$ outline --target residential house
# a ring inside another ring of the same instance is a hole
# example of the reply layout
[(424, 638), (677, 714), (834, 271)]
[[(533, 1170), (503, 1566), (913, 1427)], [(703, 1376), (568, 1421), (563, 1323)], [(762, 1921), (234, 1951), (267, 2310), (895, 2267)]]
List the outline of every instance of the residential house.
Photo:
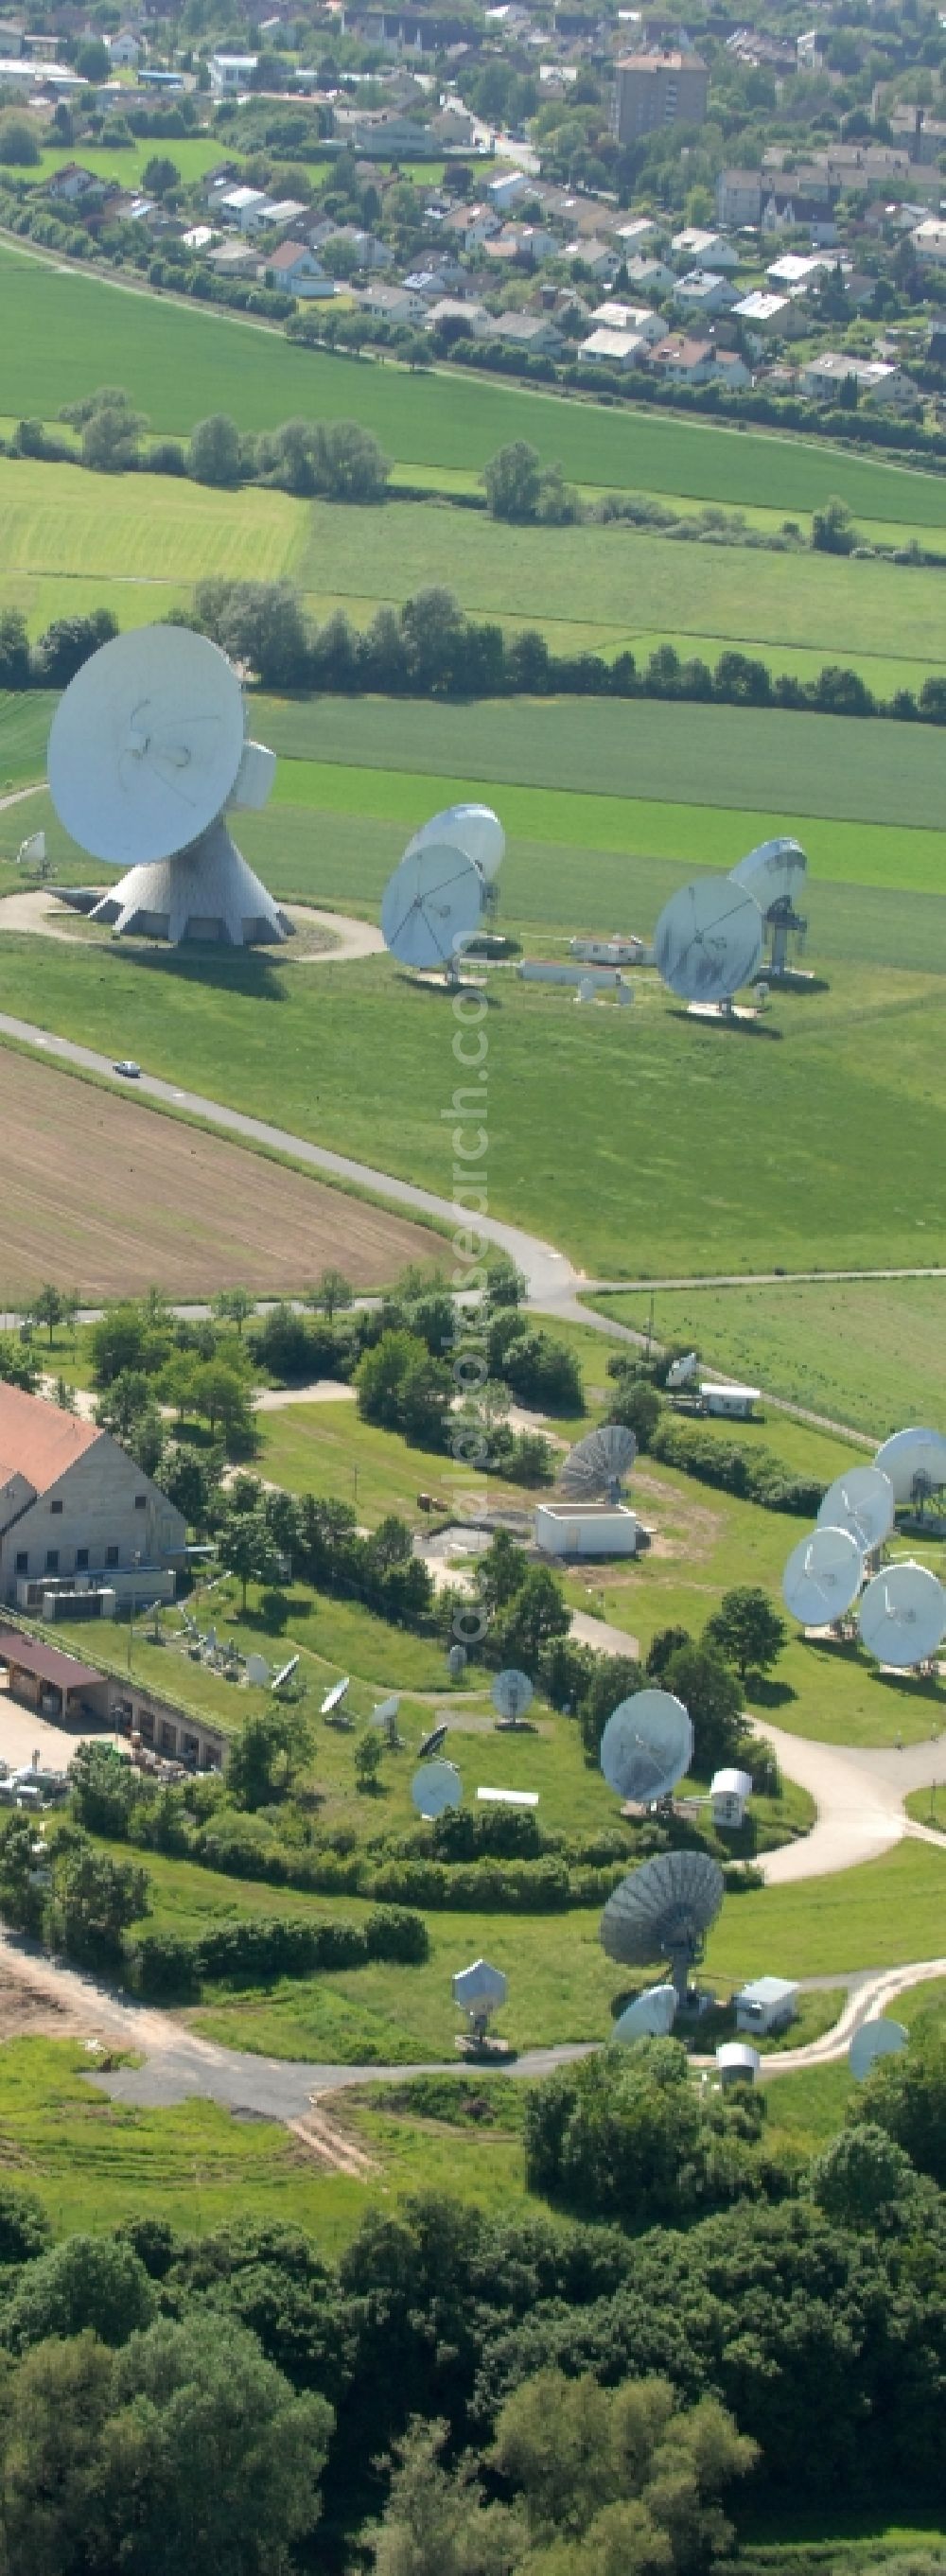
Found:
[(359, 299), (362, 309), (375, 318), (396, 325), (420, 325), (427, 320), (428, 302), (426, 297), (410, 289), (403, 283), (386, 284), (372, 281), (361, 293)]
[(739, 299), (738, 292), (722, 276), (710, 271), (697, 270), (678, 281), (674, 291), (674, 301), (688, 313), (702, 317), (715, 317), (732, 312)]
[(743, 327), (747, 344), (760, 353), (769, 340), (800, 335), (807, 325), (791, 297), (757, 290), (741, 299), (733, 308), (732, 320)]
[(131, 29), (121, 29), (115, 36), (105, 36), (104, 40), (112, 67), (137, 69), (143, 59), (145, 48), (142, 41)]
[(554, 238), (542, 226), (508, 223), (484, 244), (484, 258), (488, 264), (532, 268), (557, 252), (560, 247)]
[(586, 360), (607, 365), (620, 371), (642, 367), (647, 363), (651, 345), (639, 332), (618, 328), (599, 327), (593, 331), (580, 347), (581, 362)]
[(937, 217), (927, 217), (913, 228), (909, 237), (918, 258), (931, 266), (938, 266), (946, 262), (946, 222)]
[(54, 200), (72, 204), (103, 191), (103, 182), (82, 165), (72, 162), (66, 164), (53, 174), (48, 183), (47, 193)]
[(196, 254), (205, 254), (219, 241), (220, 237), (213, 227), (207, 224), (198, 224), (185, 231), (182, 237), (182, 247)]
[(593, 325), (607, 329), (633, 333), (651, 345), (656, 345), (667, 336), (668, 327), (665, 321), (648, 306), (632, 305), (618, 298), (609, 298), (593, 310), (590, 318)]
[(349, 122), (343, 111), (335, 110), (336, 129), (343, 132), (348, 124), (348, 139), (355, 152), (369, 158), (425, 157), (430, 151), (430, 129), (417, 119), (392, 108), (354, 112)]
[(265, 258), (260, 272), (267, 283), (301, 298), (332, 298), (336, 291), (334, 280), (325, 272), (312, 250), (306, 245), (290, 239), (282, 243)]
[(763, 196), (762, 173), (724, 168), (719, 174), (716, 190), (716, 207), (720, 224), (725, 228), (757, 227), (761, 223)]
[(587, 238), (577, 237), (568, 242), (562, 255), (567, 260), (580, 262), (598, 284), (614, 278), (622, 264), (618, 248), (592, 235)]
[(739, 266), (739, 253), (720, 233), (703, 228), (687, 228), (675, 235), (671, 243), (671, 250), (680, 265), (686, 269), (709, 269), (717, 273), (734, 271)]
[(943, 369), (946, 365), (946, 313), (941, 312), (930, 316), (928, 344), (926, 355), (931, 365)]
[(751, 386), (753, 380), (751, 371), (745, 364), (739, 352), (717, 346), (713, 347), (713, 368), (711, 381), (718, 382), (731, 391), (739, 391)]
[(774, 290), (796, 296), (810, 292), (831, 269), (837, 265), (836, 261), (823, 254), (806, 255), (786, 253), (771, 263), (765, 271), (769, 286)]
[(896, 366), (877, 360), (863, 360), (852, 353), (826, 351), (812, 358), (799, 372), (803, 390), (817, 399), (835, 401), (842, 386), (853, 379), (861, 399), (870, 402), (896, 405), (916, 400), (916, 389), (909, 378)]
[(66, 1584), (79, 1590), (106, 1586), (123, 1599), (149, 1600), (174, 1596), (174, 1565), (185, 1561), (186, 1524), (182, 1514), (107, 1432), (50, 1402), (4, 1383), (0, 1384), (0, 1597), (27, 1608), (27, 1587)]
[(215, 195), (215, 211), (223, 224), (247, 233), (251, 228), (251, 220), (257, 209), (269, 203), (263, 190), (245, 185), (225, 188)]
[(792, 229), (804, 229), (817, 249), (836, 245), (840, 239), (836, 216), (836, 204), (840, 191), (838, 186), (815, 195), (812, 184), (807, 187), (790, 180), (770, 182), (766, 180), (761, 216), (761, 231), (770, 235)]
[(638, 255), (647, 251), (666, 238), (666, 226), (650, 217), (636, 216), (618, 226), (616, 236), (626, 254)]
[(487, 184), (487, 198), (496, 213), (504, 215), (516, 201), (532, 192), (534, 182), (518, 169), (503, 169)]
[(500, 228), (500, 219), (493, 207), (484, 203), (461, 205), (443, 219), (443, 229), (461, 250), (469, 253), (481, 248)]
[(491, 336), (521, 349), (528, 355), (557, 357), (565, 346), (562, 335), (546, 316), (509, 312), (499, 316), (494, 320)]
[(254, 54), (235, 54), (220, 52), (211, 55), (209, 66), (211, 95), (216, 98), (232, 98), (248, 93), (258, 64), (258, 56)]
[(426, 325), (430, 330), (448, 330), (452, 334), (465, 333), (476, 339), (488, 338), (492, 330), (492, 317), (483, 303), (474, 299), (466, 301), (450, 297), (443, 297), (427, 310)]
[(639, 293), (664, 296), (673, 290), (676, 281), (674, 272), (661, 259), (636, 256), (624, 262), (628, 285)]
[(929, 116), (924, 108), (910, 103), (893, 109), (890, 119), (895, 144), (903, 141), (913, 164), (923, 166), (937, 166), (946, 148), (946, 124)]
[(708, 381), (713, 372), (713, 346), (706, 338), (695, 338), (681, 332), (671, 334), (649, 353), (648, 363), (660, 377), (671, 383), (698, 385)]
[(458, 104), (443, 108), (431, 121), (430, 135), (440, 150), (468, 150), (473, 146), (475, 134), (474, 120), (467, 111)]

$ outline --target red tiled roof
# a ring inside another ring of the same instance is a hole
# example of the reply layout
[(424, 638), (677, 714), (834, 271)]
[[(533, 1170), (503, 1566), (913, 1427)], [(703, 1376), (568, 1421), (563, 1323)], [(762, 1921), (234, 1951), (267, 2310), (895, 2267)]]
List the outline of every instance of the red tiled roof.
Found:
[(0, 1487), (14, 1475), (24, 1478), (40, 1496), (49, 1490), (90, 1447), (104, 1436), (98, 1426), (83, 1420), (55, 1404), (0, 1381)]

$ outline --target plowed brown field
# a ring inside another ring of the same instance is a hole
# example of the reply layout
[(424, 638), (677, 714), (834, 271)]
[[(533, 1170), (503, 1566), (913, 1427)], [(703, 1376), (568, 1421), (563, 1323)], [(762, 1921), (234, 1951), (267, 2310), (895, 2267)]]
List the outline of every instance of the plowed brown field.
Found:
[(433, 1232), (136, 1103), (7, 1051), (0, 1051), (0, 1306), (18, 1307), (47, 1280), (78, 1290), (84, 1303), (145, 1291), (152, 1283), (176, 1299), (201, 1298), (226, 1285), (242, 1284), (261, 1294), (300, 1291), (327, 1266), (340, 1268), (359, 1290), (369, 1291), (391, 1281), (410, 1262), (442, 1260), (446, 1247)]

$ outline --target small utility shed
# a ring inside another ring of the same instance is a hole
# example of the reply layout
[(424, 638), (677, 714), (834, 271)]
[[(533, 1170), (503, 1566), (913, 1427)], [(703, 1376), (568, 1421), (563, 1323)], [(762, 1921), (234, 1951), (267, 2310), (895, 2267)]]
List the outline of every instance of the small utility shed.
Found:
[(0, 1630), (0, 1663), (5, 1669), (9, 1697), (46, 1718), (66, 1725), (93, 1722), (104, 1725), (108, 1724), (109, 1686), (105, 1677), (62, 1651), (12, 1630)]
[(710, 1793), (713, 1823), (716, 1829), (739, 1829), (744, 1821), (746, 1803), (752, 1792), (753, 1782), (750, 1774), (741, 1769), (726, 1767), (717, 1771), (711, 1780)]
[(736, 1384), (723, 1384), (712, 1381), (702, 1381), (699, 1392), (703, 1411), (710, 1415), (734, 1419), (751, 1419), (760, 1394), (760, 1389)]
[(735, 1997), (736, 2031), (764, 2035), (787, 2028), (796, 2016), (798, 1989), (797, 1984), (772, 1976), (764, 1976), (746, 1984)]

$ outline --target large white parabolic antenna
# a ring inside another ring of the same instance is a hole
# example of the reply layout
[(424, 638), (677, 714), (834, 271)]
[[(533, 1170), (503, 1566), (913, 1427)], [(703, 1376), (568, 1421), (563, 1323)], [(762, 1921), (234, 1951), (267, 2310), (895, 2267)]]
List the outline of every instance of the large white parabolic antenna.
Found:
[(933, 1656), (946, 1630), (946, 1594), (935, 1573), (911, 1560), (885, 1567), (867, 1586), (860, 1603), (859, 1624), (862, 1642), (881, 1664), (897, 1667), (911, 1667)]
[(388, 882), (381, 904), (381, 929), (387, 948), (402, 964), (420, 971), (455, 966), (466, 941), (475, 934), (482, 918), (485, 882), (470, 858), (453, 845), (435, 843), (404, 857)]
[(766, 916), (775, 904), (789, 904), (793, 909), (802, 892), (807, 869), (806, 855), (797, 842), (789, 838), (779, 838), (756, 845), (730, 872), (731, 881), (746, 888)]
[(673, 1984), (661, 1984), (644, 1990), (617, 2018), (610, 2033), (610, 2041), (628, 2045), (643, 2037), (667, 2037), (672, 2029), (677, 2007), (677, 1997)]
[(708, 875), (679, 890), (668, 902), (658, 920), (654, 941), (655, 963), (664, 982), (683, 1000), (708, 1004), (727, 1001), (756, 975), (763, 948), (763, 918), (754, 897), (727, 877)]
[(889, 1477), (875, 1466), (856, 1465), (844, 1471), (827, 1489), (818, 1512), (818, 1525), (847, 1531), (857, 1542), (863, 1552), (867, 1553), (880, 1546), (892, 1527), (894, 1519), (894, 1493)]
[(651, 1805), (666, 1796), (689, 1768), (693, 1752), (693, 1728), (686, 1707), (671, 1693), (657, 1689), (644, 1689), (621, 1702), (608, 1719), (601, 1738), (600, 1767), (609, 1786), (624, 1799)]
[(946, 1484), (946, 1437), (932, 1428), (906, 1428), (891, 1436), (877, 1451), (874, 1464), (890, 1478), (896, 1503), (908, 1503), (917, 1492), (927, 1493)]
[(908, 2036), (904, 2027), (891, 2018), (884, 2017), (865, 2021), (855, 2033), (848, 2052), (848, 2063), (855, 2080), (863, 2081), (877, 2061), (884, 2057), (901, 2054), (907, 2048)]
[(129, 932), (177, 945), (187, 940), (240, 946), (281, 943), (293, 927), (236, 848), (223, 817), (228, 802), (260, 810), (270, 790), (276, 761), (265, 746), (246, 742), (240, 683), (226, 656), (206, 638), (179, 627), (154, 625), (115, 638), (88, 659), (65, 692), (53, 721), (48, 746), (48, 782), (59, 819), (91, 856), (128, 870), (95, 905), (91, 919), (113, 925), (116, 937)]
[(209, 640), (186, 629), (154, 625), (139, 628), (102, 646), (82, 667), (63, 696), (53, 720), (48, 747), (48, 784), (59, 819), (75, 840), (94, 857), (110, 863), (146, 865), (172, 856), (193, 842), (220, 814), (236, 782), (245, 750), (241, 684), (225, 655)]
[(496, 876), (505, 853), (506, 842), (504, 830), (494, 810), (479, 804), (461, 804), (440, 812), (430, 819), (411, 839), (404, 854), (406, 859), (431, 846), (456, 848), (468, 857), (488, 883)]
[(841, 1618), (857, 1596), (863, 1577), (862, 1551), (856, 1538), (844, 1528), (822, 1525), (798, 1543), (787, 1560), (782, 1579), (782, 1595), (791, 1614), (806, 1628), (824, 1627)]

